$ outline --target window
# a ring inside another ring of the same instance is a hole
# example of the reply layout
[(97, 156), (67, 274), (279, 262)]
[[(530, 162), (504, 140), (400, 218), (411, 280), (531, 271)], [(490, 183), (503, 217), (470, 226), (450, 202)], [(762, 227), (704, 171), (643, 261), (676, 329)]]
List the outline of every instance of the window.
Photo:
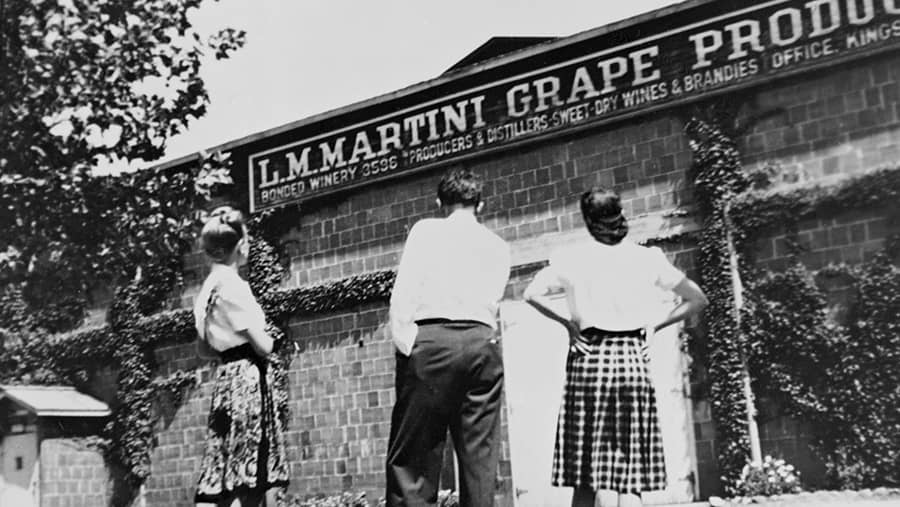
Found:
[(20, 455), (15, 458), (15, 469), (18, 470), (22, 470), (24, 467), (23, 459)]

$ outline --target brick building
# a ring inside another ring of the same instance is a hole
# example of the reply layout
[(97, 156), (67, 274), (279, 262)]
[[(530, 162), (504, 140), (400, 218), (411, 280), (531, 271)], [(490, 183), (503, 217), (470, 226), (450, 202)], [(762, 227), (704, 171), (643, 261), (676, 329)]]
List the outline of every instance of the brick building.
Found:
[[(588, 240), (577, 209), (577, 194), (597, 183), (621, 192), (637, 239), (662, 246), (679, 267), (696, 277), (694, 232), (700, 228), (689, 175), (692, 156), (683, 128), (686, 118), (709, 98), (726, 96), (771, 113), (739, 141), (745, 168), (773, 167), (782, 185), (825, 184), (897, 162), (900, 156), (900, 1), (780, 0), (770, 1), (694, 0), (559, 40), (505, 39), (487, 44), (445, 74), (424, 83), (218, 146), (235, 160), (236, 202), (251, 213), (283, 207), (291, 230), (282, 239), (291, 267), (287, 286), (308, 286), (395, 267), (408, 229), (417, 220), (435, 215), (436, 182), (447, 168), (465, 166), (482, 175), (486, 182), (484, 223), (511, 243), (514, 268), (501, 313), (508, 373), (503, 456), (498, 476), (500, 506), (552, 494), (524, 441), (545, 439), (548, 422), (532, 423), (521, 414), (536, 414), (521, 395), (528, 373), (556, 368), (547, 362), (559, 350), (541, 349), (562, 335), (529, 316), (518, 302), (523, 288), (557, 244)], [(383, 333), (386, 305), (372, 303), (352, 310), (293, 320), (289, 337), (300, 346), (290, 369), (291, 417), (288, 439), (294, 494), (368, 491), (370, 499), (381, 496), (393, 387), (394, 349)], [(675, 449), (673, 485), (658, 501), (684, 502), (719, 493), (714, 432), (708, 400), (688, 394), (685, 362), (673, 332), (654, 347), (669, 404), (667, 450)], [(212, 383), (206, 381), (162, 426), (145, 497), (148, 506), (191, 505)], [(798, 235), (809, 247), (803, 261), (817, 267), (832, 261), (859, 262), (880, 247), (890, 228), (881, 209), (804, 221)], [(804, 423), (777, 416), (760, 422), (764, 452), (778, 454), (797, 464), (811, 483), (821, 476), (821, 465), (809, 451)], [(775, 231), (757, 244), (757, 262), (778, 269), (788, 252), (782, 232)], [(198, 367), (189, 346), (172, 346), (157, 351), (164, 372)], [(199, 284), (206, 269), (200, 256), (190, 258), (189, 278)], [(553, 423), (555, 404), (543, 408)], [(192, 288), (184, 293), (185, 305), (192, 301)], [(552, 399), (552, 385), (540, 394)]]

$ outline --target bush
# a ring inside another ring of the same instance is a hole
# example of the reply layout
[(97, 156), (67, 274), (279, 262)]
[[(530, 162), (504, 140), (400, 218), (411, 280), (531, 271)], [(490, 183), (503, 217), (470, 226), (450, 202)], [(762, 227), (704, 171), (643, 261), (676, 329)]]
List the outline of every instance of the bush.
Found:
[[(322, 495), (301, 499), (293, 495), (282, 494), (279, 500), (279, 507), (371, 507), (367, 499), (366, 493), (353, 493), (345, 492), (341, 494), (329, 496)], [(438, 507), (460, 507), (458, 493), (451, 490), (441, 490), (438, 494)], [(386, 505), (385, 498), (380, 498), (374, 507), (382, 507)]]
[(366, 497), (366, 493), (353, 493), (345, 492), (338, 495), (326, 496), (322, 495), (301, 499), (295, 496), (289, 495), (284, 495), (279, 502), (279, 507), (371, 507)]
[(774, 459), (770, 456), (766, 456), (762, 463), (749, 463), (743, 468), (740, 479), (737, 484), (738, 495), (746, 497), (761, 496), (769, 496), (782, 494), (797, 493), (802, 490), (798, 474), (793, 467), (781, 459)]
[(439, 492), (438, 499), (438, 507), (459, 507), (459, 497), (457, 492), (450, 490), (443, 490)]

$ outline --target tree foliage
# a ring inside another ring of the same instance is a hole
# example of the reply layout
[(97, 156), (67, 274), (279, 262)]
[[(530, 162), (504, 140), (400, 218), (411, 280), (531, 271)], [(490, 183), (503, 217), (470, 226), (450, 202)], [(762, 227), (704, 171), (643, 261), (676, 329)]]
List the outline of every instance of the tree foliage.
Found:
[(184, 130), (189, 121), (204, 114), (209, 100), (199, 70), (205, 58), (224, 58), (243, 44), (244, 34), (229, 28), (204, 38), (189, 22), (190, 11), (200, 6), (201, 0), (0, 0), (0, 204), (0, 285), (15, 288), (7, 291), (31, 306), (58, 313), (55, 319), (45, 318), (22, 323), (29, 327), (40, 321), (55, 321), (55, 331), (78, 323), (88, 290), (97, 283), (133, 278), (135, 267), (177, 255), (191, 234), (195, 211), (214, 183), (227, 181), (223, 159), (210, 157), (195, 166), (164, 170), (144, 170), (113, 175), (98, 175), (96, 167), (153, 161), (163, 155), (166, 139)]

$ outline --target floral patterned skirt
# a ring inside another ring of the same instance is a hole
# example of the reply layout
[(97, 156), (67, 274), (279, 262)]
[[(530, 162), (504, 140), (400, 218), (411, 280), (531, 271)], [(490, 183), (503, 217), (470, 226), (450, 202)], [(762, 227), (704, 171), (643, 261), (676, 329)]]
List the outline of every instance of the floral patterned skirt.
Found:
[(223, 363), (218, 367), (208, 422), (205, 452), (202, 461), (195, 501), (214, 503), (251, 491), (261, 492), (274, 487), (286, 486), (289, 478), (284, 439), (286, 416), (286, 387), (284, 369), (277, 360), (272, 361), (259, 359), (248, 344), (225, 351), (222, 355)]

